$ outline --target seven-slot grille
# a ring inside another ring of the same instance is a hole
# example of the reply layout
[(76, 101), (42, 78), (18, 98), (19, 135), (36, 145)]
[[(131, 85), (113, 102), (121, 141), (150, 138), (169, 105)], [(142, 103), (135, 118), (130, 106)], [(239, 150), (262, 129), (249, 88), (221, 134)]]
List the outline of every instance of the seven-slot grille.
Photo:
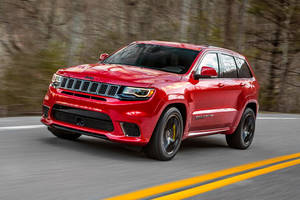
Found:
[(120, 87), (119, 85), (115, 85), (104, 83), (96, 82), (85, 80), (67, 77), (63, 77), (63, 78), (59, 87), (64, 89), (81, 92), (86, 93), (94, 94), (104, 96), (115, 97)]

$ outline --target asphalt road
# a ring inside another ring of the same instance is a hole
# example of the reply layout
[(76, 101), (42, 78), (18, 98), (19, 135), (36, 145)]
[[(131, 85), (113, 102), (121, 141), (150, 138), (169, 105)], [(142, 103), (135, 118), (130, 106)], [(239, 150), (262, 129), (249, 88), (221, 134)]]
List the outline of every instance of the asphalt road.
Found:
[[(300, 152), (300, 115), (274, 114), (260, 114), (257, 122), (256, 133), (252, 147), (245, 151), (232, 149), (227, 146), (223, 135), (210, 136), (192, 139), (185, 141), (181, 149), (173, 160), (168, 162), (162, 162), (149, 159), (137, 150), (126, 148), (121, 145), (112, 143), (95, 138), (82, 136), (78, 141), (68, 141), (59, 139), (50, 134), (45, 127), (40, 126), (39, 117), (0, 118), (0, 200), (28, 199), (32, 200), (61, 199), (84, 200), (97, 200), (168, 182), (195, 176), (256, 161), (262, 160), (278, 156)], [(300, 199), (300, 164), (240, 182), (190, 198), (191, 199), (228, 199), (233, 200), (244, 199), (281, 199), (296, 200)]]

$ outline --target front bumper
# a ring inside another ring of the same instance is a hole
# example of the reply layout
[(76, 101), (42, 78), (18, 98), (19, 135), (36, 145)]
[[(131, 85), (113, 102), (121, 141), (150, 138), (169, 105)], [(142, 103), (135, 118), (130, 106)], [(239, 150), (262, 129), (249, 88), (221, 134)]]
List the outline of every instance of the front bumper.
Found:
[[(43, 106), (49, 107), (48, 116), (43, 115), (41, 122), (50, 127), (61, 127), (67, 129), (80, 131), (84, 134), (108, 139), (115, 142), (125, 143), (143, 146), (147, 144), (150, 139), (163, 108), (162, 100), (155, 93), (149, 100), (141, 101), (122, 101), (115, 98), (105, 97), (101, 97), (102, 100), (92, 98), (88, 99), (78, 96), (70, 95), (67, 93), (62, 93), (68, 90), (56, 89), (50, 86), (43, 102)], [(113, 130), (107, 131), (86, 127), (75, 124), (60, 121), (53, 117), (53, 106), (56, 105), (66, 106), (89, 111), (103, 113), (109, 116), (113, 125)], [(137, 137), (127, 136), (121, 126), (124, 122), (136, 124), (138, 127), (141, 135)], [(85, 94), (77, 92), (79, 94)]]

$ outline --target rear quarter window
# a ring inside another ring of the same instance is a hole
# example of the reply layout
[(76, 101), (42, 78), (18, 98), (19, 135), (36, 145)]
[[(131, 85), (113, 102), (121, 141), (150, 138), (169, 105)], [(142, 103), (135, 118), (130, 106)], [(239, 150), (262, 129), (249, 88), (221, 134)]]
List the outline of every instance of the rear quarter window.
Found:
[(247, 63), (245, 60), (238, 58), (236, 58), (236, 61), (238, 69), (238, 77), (241, 78), (251, 78), (252, 76), (251, 72)]

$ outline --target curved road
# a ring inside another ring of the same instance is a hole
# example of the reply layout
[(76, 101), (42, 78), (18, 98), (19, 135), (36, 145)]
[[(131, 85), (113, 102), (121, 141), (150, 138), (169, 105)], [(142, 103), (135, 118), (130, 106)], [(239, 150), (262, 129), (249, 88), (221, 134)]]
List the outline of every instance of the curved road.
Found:
[[(137, 150), (91, 137), (82, 137), (77, 141), (68, 141), (59, 139), (50, 134), (45, 127), (40, 124), (39, 117), (26, 117), (0, 118), (0, 200), (26, 199), (35, 200), (57, 199), (88, 200), (96, 200), (106, 198), (165, 183), (205, 174), (257, 161), (300, 152), (300, 115), (284, 114), (260, 114), (257, 120), (256, 134), (252, 147), (246, 151), (232, 149), (227, 146), (223, 135), (208, 136), (185, 141), (183, 147), (172, 161), (162, 162), (149, 159)], [(285, 199), (292, 200), (300, 199), (300, 165), (294, 165), (283, 169), (235, 183), (189, 198), (190, 199), (228, 199), (233, 200), (244, 199)]]

